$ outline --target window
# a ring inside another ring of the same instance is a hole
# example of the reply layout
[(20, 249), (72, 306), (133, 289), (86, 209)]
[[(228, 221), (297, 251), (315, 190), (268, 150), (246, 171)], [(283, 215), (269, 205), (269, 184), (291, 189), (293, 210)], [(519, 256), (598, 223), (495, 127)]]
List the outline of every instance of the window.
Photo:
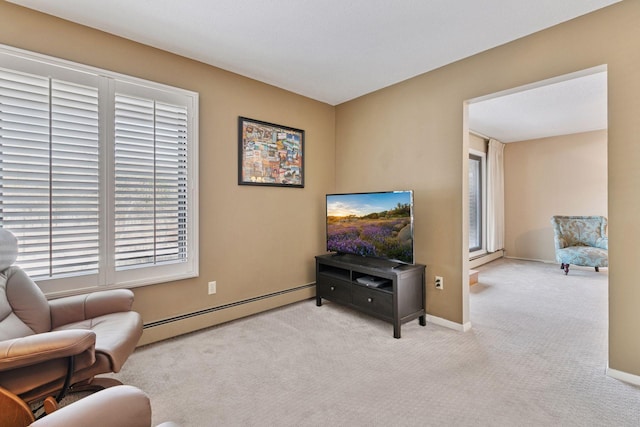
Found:
[(474, 150), (470, 150), (469, 159), (469, 247), (470, 258), (476, 256), (486, 253), (486, 209), (485, 205), (486, 183), (486, 169), (485, 164), (486, 154)]
[(97, 287), (142, 285), (197, 276), (197, 117), (198, 97), (195, 93), (0, 46), (0, 226), (9, 229), (18, 237), (20, 250), (17, 262), (47, 293), (74, 292)]

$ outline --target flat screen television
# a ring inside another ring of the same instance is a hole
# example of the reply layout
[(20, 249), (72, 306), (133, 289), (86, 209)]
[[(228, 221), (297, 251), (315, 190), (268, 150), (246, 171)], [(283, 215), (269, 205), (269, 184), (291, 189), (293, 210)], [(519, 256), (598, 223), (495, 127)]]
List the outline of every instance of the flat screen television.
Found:
[(408, 264), (414, 264), (413, 213), (413, 191), (409, 190), (399, 191), (338, 194), (326, 194), (326, 231), (327, 251), (342, 254), (351, 254), (388, 260)]

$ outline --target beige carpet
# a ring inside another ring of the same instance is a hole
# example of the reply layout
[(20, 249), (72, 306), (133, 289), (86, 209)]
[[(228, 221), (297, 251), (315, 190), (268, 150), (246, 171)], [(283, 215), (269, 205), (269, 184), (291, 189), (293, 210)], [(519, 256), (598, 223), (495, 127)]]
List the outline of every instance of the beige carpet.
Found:
[(313, 299), (138, 349), (117, 376), (122, 382), (140, 387), (151, 396), (155, 424), (169, 419), (186, 426), (640, 426), (640, 388), (607, 377), (607, 272), (575, 268), (566, 277), (557, 265), (511, 260), (499, 260), (480, 268), (480, 282), (471, 288), (472, 331), (461, 333), (429, 323), (421, 328), (417, 320), (404, 325), (400, 341), (393, 338), (391, 325), (330, 303), (317, 308)]

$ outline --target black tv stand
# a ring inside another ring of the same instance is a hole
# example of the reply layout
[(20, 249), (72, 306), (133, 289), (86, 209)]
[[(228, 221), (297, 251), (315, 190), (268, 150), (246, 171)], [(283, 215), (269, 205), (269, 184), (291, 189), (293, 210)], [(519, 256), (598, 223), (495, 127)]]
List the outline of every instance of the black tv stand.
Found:
[[(422, 326), (426, 325), (426, 314), (425, 305), (426, 301), (425, 276), (426, 266), (419, 264), (407, 265), (389, 261), (346, 254), (327, 254), (316, 256), (316, 305), (321, 307), (323, 298), (352, 308), (389, 322), (394, 325), (393, 334), (394, 338), (401, 338), (401, 324), (417, 318)], [(376, 285), (368, 285), (372, 280), (363, 280), (364, 278), (375, 279)]]
[(399, 267), (406, 264), (398, 262), (380, 258), (376, 258), (344, 253), (334, 253), (328, 255), (339, 258), (341, 258), (346, 262), (350, 262), (359, 265), (368, 267), (381, 268), (387, 268), (391, 269)]

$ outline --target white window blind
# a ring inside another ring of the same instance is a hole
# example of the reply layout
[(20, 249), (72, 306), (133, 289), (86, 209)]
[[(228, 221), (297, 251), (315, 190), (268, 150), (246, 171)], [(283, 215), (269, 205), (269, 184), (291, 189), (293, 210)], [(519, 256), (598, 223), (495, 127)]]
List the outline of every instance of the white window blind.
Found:
[(116, 94), (115, 105), (115, 227), (116, 268), (144, 264), (152, 264), (170, 261), (184, 261), (187, 255), (186, 250), (187, 237), (186, 230), (187, 189), (186, 170), (187, 112), (184, 107), (164, 104), (151, 100)]
[(0, 179), (2, 214), (2, 226), (12, 230), (20, 240), (21, 251), (20, 264), (34, 277), (46, 277), (77, 272), (96, 272), (98, 268), (98, 191), (98, 89), (0, 69), (0, 165), (2, 172)]
[(102, 286), (133, 286), (197, 276), (197, 94), (113, 73), (0, 46), (0, 227), (10, 229), (19, 239), (18, 263), (48, 293), (65, 293), (83, 291)]

